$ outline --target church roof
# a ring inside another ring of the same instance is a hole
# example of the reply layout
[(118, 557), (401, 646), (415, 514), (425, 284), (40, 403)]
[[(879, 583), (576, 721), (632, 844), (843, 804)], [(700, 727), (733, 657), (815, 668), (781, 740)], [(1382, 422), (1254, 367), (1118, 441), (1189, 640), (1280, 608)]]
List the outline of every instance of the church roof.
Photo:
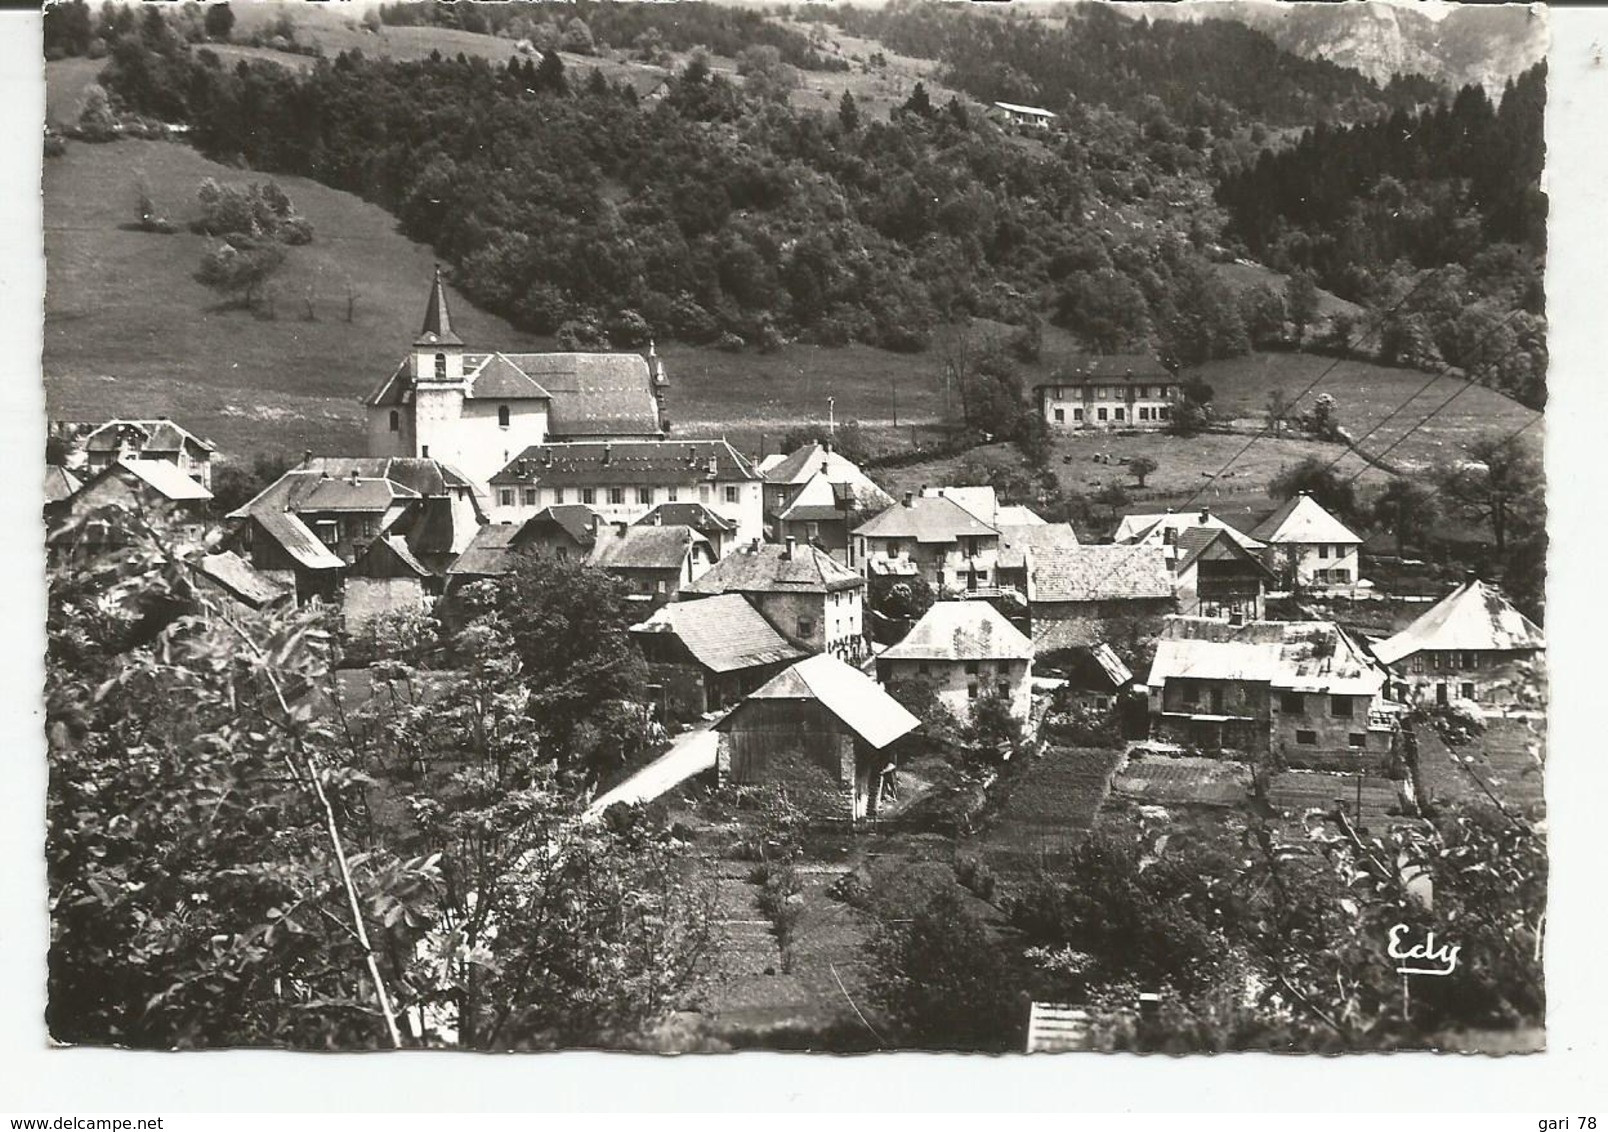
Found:
[(447, 301), (446, 291), (438, 264), (435, 270), (432, 285), (420, 335), (415, 341), (415, 345), (463, 345), (462, 339), (453, 331)]
[[(659, 407), (647, 361), (636, 353), (550, 353), (503, 355), (550, 396), (549, 435), (559, 439), (601, 436), (655, 436), (661, 433)], [(473, 396), (484, 396), (477, 388)]]

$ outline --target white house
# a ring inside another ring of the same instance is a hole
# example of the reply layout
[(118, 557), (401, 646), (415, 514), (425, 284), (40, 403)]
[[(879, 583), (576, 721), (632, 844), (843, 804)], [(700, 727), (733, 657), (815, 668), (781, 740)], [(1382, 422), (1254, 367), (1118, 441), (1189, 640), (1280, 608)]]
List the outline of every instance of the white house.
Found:
[(986, 601), (936, 601), (916, 623), (904, 640), (881, 653), (876, 660), (878, 679), (885, 685), (901, 682), (923, 683), (961, 720), (969, 719), (976, 700), (992, 691), (1008, 699), (1012, 716), (1026, 723), (1030, 712), (1034, 644)]
[(1163, 546), (1165, 560), (1173, 566), (1180, 557), (1179, 543), (1182, 535), (1189, 531), (1219, 530), (1244, 550), (1259, 554), (1265, 549), (1264, 544), (1246, 535), (1203, 507), (1196, 511), (1127, 514), (1123, 517), (1113, 537), (1113, 543), (1124, 545)]
[(1052, 382), (1035, 386), (1038, 412), (1050, 428), (1063, 431), (1106, 430), (1158, 430), (1166, 427), (1180, 394), (1180, 381), (1155, 358), (1141, 355), (1086, 357), (1058, 372)]
[(1351, 587), (1361, 582), (1359, 556), (1362, 539), (1327, 511), (1304, 491), (1289, 500), (1251, 532), (1251, 537), (1265, 544), (1264, 561), (1281, 584), (1295, 583), (1304, 587)]
[(906, 494), (903, 501), (888, 508), (852, 532), (852, 561), (862, 573), (918, 573), (936, 590), (977, 590), (998, 586), (997, 567), (1000, 533), (954, 499), (943, 496)]
[(655, 439), (663, 436), (663, 399), (668, 383), (657, 355), (585, 353), (509, 354), (469, 350), (452, 327), (445, 288), (437, 268), (422, 328), (407, 358), (366, 399), (369, 455), (431, 458), (458, 468), (477, 484), (483, 484), (526, 448), (556, 440)]

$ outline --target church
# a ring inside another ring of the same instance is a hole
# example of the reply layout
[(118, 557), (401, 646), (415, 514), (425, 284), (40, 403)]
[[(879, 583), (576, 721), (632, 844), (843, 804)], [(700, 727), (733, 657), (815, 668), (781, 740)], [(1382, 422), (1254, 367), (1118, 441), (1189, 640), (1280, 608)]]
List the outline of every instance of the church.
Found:
[(510, 354), (470, 350), (454, 330), (439, 266), (434, 276), (422, 328), (407, 357), (366, 399), (369, 456), (437, 459), (456, 468), (481, 487), (530, 446), (567, 441), (659, 440), (666, 434), (664, 400), (668, 385), (662, 362), (651, 345), (647, 359), (634, 353), (570, 353)]

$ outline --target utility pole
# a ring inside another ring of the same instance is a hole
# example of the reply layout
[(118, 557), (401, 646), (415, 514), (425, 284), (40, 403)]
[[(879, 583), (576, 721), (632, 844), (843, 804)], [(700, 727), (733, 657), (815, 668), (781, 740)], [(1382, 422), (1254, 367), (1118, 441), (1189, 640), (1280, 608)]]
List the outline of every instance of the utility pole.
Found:
[(890, 376), (890, 383), (892, 395), (892, 427), (897, 428), (899, 423), (898, 416), (898, 398), (897, 385), (898, 387), (897, 374)]
[(831, 396), (828, 397), (829, 419), (829, 437), (835, 438), (835, 398)]

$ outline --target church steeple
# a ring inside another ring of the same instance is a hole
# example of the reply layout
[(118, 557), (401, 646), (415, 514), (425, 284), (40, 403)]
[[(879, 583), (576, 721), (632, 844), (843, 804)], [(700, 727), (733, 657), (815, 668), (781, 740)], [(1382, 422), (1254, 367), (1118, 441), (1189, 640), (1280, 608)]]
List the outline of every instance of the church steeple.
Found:
[(415, 342), (415, 346), (434, 345), (463, 346), (463, 341), (452, 329), (446, 293), (438, 263), (435, 268), (431, 290), (421, 332)]

